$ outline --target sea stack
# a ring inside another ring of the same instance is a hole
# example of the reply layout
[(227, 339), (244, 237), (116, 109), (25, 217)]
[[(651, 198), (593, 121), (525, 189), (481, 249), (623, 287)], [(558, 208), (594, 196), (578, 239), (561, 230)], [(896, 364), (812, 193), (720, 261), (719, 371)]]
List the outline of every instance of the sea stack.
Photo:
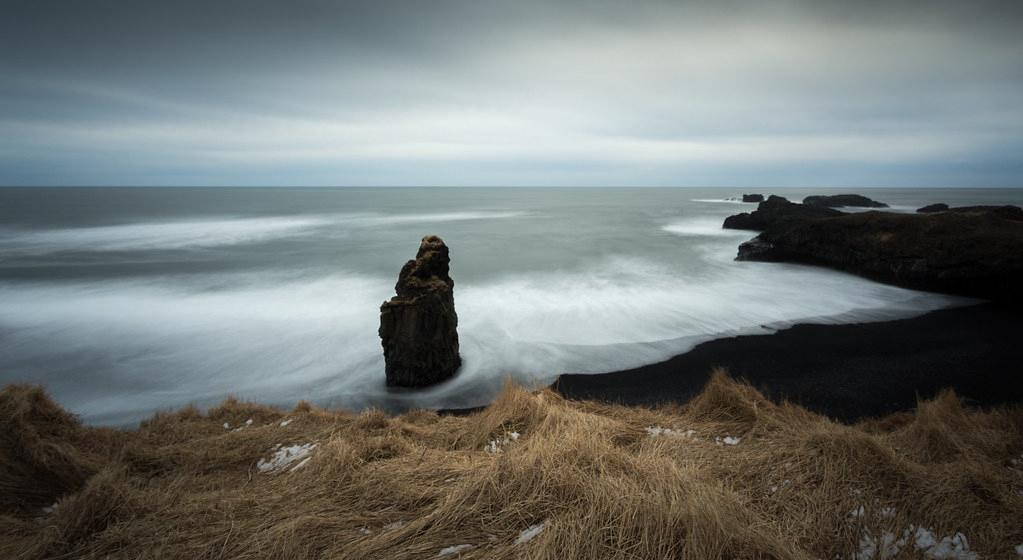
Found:
[(408, 387), (420, 387), (440, 382), (453, 376), (461, 364), (457, 332), (457, 319), (453, 296), (453, 281), (449, 275), (449, 250), (441, 238), (431, 235), (423, 238), (415, 259), (407, 262), (402, 268), (395, 288), (397, 295), (382, 304), (379, 331), (383, 346), (387, 386)]

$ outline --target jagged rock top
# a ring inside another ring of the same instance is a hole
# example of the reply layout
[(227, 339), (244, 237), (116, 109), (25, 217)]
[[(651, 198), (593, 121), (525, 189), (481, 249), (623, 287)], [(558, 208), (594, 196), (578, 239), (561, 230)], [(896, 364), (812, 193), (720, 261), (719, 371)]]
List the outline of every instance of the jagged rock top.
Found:
[(441, 288), (451, 288), (454, 284), (449, 274), (449, 266), (450, 262), (449, 249), (441, 238), (432, 234), (423, 238), (415, 259), (407, 261), (400, 271), (398, 280), (395, 286), (397, 298), (403, 299), (414, 298), (425, 292)]
[(888, 204), (873, 200), (865, 196), (854, 194), (841, 194), (839, 195), (819, 195), (804, 197), (803, 204), (808, 206), (839, 207), (853, 207), (884, 208), (888, 207)]
[(783, 197), (771, 194), (765, 201), (760, 202), (756, 210), (751, 213), (743, 213), (727, 217), (722, 227), (729, 229), (765, 230), (768, 226), (781, 221), (797, 219), (810, 219), (834, 217), (844, 215), (840, 211), (825, 207), (793, 203)]

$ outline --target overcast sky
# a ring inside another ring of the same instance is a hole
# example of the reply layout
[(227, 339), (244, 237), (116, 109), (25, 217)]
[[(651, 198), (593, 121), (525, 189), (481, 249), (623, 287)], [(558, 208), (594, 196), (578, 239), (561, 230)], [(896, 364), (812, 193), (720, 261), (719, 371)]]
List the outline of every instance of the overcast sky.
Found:
[(223, 185), (566, 185), (795, 186), (1023, 186), (1023, 1), (757, 1), (669, 2), (517, 0), (411, 1), (121, 0), (0, 0), (0, 184)]

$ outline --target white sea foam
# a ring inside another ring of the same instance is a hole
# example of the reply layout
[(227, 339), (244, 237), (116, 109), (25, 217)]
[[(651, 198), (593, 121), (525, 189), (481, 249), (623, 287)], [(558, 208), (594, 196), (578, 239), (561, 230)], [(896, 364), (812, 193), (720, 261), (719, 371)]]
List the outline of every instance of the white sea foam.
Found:
[(230, 218), (222, 219), (135, 223), (104, 226), (23, 231), (7, 230), (3, 232), (4, 243), (1, 248), (5, 252), (40, 254), (61, 251), (125, 251), (159, 249), (180, 249), (249, 243), (293, 235), (327, 223), (324, 217), (265, 217), (261, 218)]
[(663, 232), (664, 231), (682, 236), (710, 236), (733, 237), (752, 237), (752, 232), (744, 230), (726, 229), (722, 227), (723, 219), (715, 217), (708, 217), (706, 218), (695, 218), (676, 221), (662, 227)]
[(465, 211), (409, 214), (386, 214), (368, 213), (257, 217), (228, 217), (160, 222), (143, 222), (101, 226), (35, 230), (0, 229), (0, 254), (29, 254), (34, 255), (65, 251), (102, 252), (187, 249), (245, 244), (309, 234), (321, 228), (373, 228), (405, 224), (456, 222), (460, 221), (501, 219), (522, 216), (523, 212)]
[[(413, 393), (391, 393), (383, 386), (383, 365), (377, 333), (379, 303), (392, 295), (393, 278), (343, 274), (317, 279), (238, 276), (230, 289), (202, 289), (142, 280), (0, 285), (0, 299), (4, 304), (0, 351), (6, 358), (8, 375), (30, 377), (47, 384), (60, 400), (92, 422), (122, 422), (164, 408), (194, 402), (208, 405), (228, 395), (285, 404), (312, 397), (324, 404), (345, 407), (457, 407), (484, 404), (498, 391), (506, 375), (530, 385), (549, 383), (561, 372), (608, 372), (662, 360), (713, 337), (746, 332), (767, 333), (761, 326), (809, 319), (822, 322), (906, 316), (947, 305), (958, 300), (885, 286), (840, 273), (804, 266), (723, 261), (711, 278), (679, 277), (673, 267), (643, 259), (610, 257), (579, 271), (521, 274), (456, 285), (463, 367), (454, 381)], [(74, 381), (86, 372), (102, 382), (83, 385)], [(225, 275), (216, 275), (217, 286), (224, 285)]]
[(736, 204), (742, 205), (743, 204), (755, 204), (753, 203), (746, 203), (741, 200), (741, 198), (701, 198), (697, 199), (691, 199), (692, 202), (709, 203)]

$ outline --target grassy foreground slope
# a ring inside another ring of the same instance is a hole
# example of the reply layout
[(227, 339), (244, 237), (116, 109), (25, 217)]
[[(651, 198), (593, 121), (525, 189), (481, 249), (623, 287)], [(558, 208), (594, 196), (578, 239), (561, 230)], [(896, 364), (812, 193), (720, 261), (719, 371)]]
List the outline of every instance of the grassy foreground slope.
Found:
[(153, 417), (134, 432), (84, 427), (33, 386), (9, 386), (0, 393), (0, 558), (546, 558), (939, 558), (1016, 558), (1015, 546), (1023, 543), (1023, 407), (981, 411), (963, 408), (951, 392), (919, 405), (918, 410), (852, 426), (838, 424), (793, 405), (771, 403), (753, 389), (718, 373), (690, 404), (649, 409), (566, 401), (549, 391), (533, 392), (509, 386), (492, 406), (467, 417), (453, 417), (417, 410), (394, 418), (375, 411), (355, 415), (302, 405), (289, 412), (230, 400), (205, 414), (190, 408)]

